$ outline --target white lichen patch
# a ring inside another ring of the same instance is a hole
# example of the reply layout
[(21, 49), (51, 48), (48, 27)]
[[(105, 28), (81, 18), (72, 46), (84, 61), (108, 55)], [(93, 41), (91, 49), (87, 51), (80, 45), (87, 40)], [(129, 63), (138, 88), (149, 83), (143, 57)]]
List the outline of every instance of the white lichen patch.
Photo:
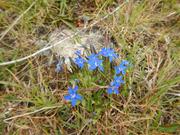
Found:
[[(53, 55), (55, 55), (58, 61), (64, 60), (64, 64), (66, 64), (68, 69), (72, 68), (71, 67), (70, 57), (72, 60), (78, 56), (74, 53), (78, 50), (80, 50), (82, 54), (82, 55), (86, 56), (87, 51), (90, 50), (90, 49), (92, 45), (97, 52), (103, 47), (111, 44), (112, 46), (112, 43), (111, 43), (107, 45), (107, 43), (105, 39), (105, 37), (102, 31), (98, 29), (94, 29), (82, 32), (79, 32), (78, 35), (75, 36), (66, 40), (64, 40), (66, 38), (75, 34), (75, 32), (79, 31), (79, 29), (76, 30), (76, 31), (69, 29), (66, 28), (62, 29), (57, 29), (51, 33), (50, 33), (48, 41), (48, 44), (53, 47), (51, 50)], [(65, 41), (61, 42), (63, 40)]]

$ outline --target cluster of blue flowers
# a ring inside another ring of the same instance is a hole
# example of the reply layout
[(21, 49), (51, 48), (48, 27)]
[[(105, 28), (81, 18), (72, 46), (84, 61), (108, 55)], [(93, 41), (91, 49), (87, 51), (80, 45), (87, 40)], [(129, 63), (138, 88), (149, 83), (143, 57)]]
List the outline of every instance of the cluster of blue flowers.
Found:
[(121, 76), (126, 74), (127, 67), (129, 64), (129, 62), (125, 60), (122, 60), (122, 61), (118, 66), (114, 67), (115, 71), (115, 75), (114, 79), (110, 84), (110, 86), (107, 91), (109, 95), (110, 94), (114, 94), (112, 93), (117, 94), (119, 94), (119, 90), (118, 89), (120, 88), (121, 84), (124, 84), (125, 83), (123, 79), (123, 76)]
[[(115, 52), (114, 49), (110, 48), (102, 48), (100, 52), (96, 53), (98, 54), (93, 53), (85, 58), (84, 59), (81, 55), (81, 52), (79, 51), (76, 52), (77, 57), (74, 59), (74, 63), (81, 69), (86, 65), (84, 64), (88, 64), (88, 68), (90, 71), (94, 71), (94, 70), (98, 69), (103, 72), (104, 70), (103, 64), (103, 60), (99, 58), (105, 57), (108, 58), (110, 62), (111, 62), (118, 58), (118, 56)], [(114, 67), (115, 75), (113, 80), (110, 84), (107, 90), (107, 93), (110, 94), (119, 94), (119, 88), (125, 83), (123, 79), (123, 75), (127, 74), (126, 73), (127, 68), (129, 64), (130, 63), (126, 60), (122, 60), (120, 64)], [(74, 106), (78, 103), (77, 102), (82, 100), (82, 96), (77, 93), (78, 87), (78, 86), (73, 87), (75, 88), (69, 88), (68, 91), (68, 95), (66, 95), (64, 96), (65, 100), (71, 101), (72, 106)]]

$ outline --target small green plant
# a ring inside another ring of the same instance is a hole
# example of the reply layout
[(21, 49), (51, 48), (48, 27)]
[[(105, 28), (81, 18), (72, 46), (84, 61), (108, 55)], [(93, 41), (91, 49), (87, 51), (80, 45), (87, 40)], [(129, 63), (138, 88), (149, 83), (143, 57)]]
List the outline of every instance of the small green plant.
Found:
[[(79, 50), (76, 53), (77, 56), (73, 61), (78, 68), (84, 72), (83, 68), (85, 68), (85, 70), (87, 74), (87, 76), (86, 77), (85, 73), (83, 77), (80, 71), (79, 73), (82, 78), (87, 78), (87, 81), (78, 81), (74, 81), (80, 84), (83, 84), (83, 82), (88, 82), (91, 86), (92, 84), (97, 85), (99, 85), (99, 87), (108, 89), (107, 90), (107, 94), (111, 95), (112, 94), (119, 94), (119, 90), (125, 82), (123, 78), (123, 77), (126, 73), (129, 63), (127, 60), (122, 60), (119, 65), (115, 66), (111, 66), (116, 59), (120, 57), (115, 53), (114, 49), (110, 48), (103, 48), (97, 53), (92, 53), (87, 56), (83, 56)], [(76, 105), (77, 105), (78, 101), (82, 101), (83, 97), (77, 93), (78, 89), (78, 88), (77, 84), (73, 84), (75, 85), (74, 88), (69, 88), (68, 91), (68, 95), (64, 96), (65, 100), (70, 101), (73, 107)], [(100, 81), (98, 81), (103, 79), (97, 77), (100, 76), (101, 76), (105, 78), (113, 78), (113, 80), (110, 79), (103, 83)], [(61, 69), (61, 65), (60, 67), (59, 62), (56, 67), (56, 71), (60, 71)], [(112, 72), (113, 69), (114, 75), (110, 74), (110, 76), (106, 76), (108, 75), (108, 71)], [(98, 98), (101, 99), (103, 93), (101, 93)], [(108, 86), (103, 86), (101, 85), (107, 85), (106, 82), (110, 83)], [(109, 67), (105, 66), (108, 62)], [(109, 70), (108, 69), (108, 68), (113, 68)], [(91, 94), (94, 96), (96, 96), (97, 95)]]

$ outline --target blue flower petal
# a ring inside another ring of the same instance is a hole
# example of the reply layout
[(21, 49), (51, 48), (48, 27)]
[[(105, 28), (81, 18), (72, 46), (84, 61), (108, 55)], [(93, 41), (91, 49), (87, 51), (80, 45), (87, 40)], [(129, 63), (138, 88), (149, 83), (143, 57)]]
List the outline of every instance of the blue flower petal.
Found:
[(129, 62), (126, 60), (122, 60), (121, 64), (123, 65), (127, 65), (125, 66), (129, 65)]
[(126, 74), (126, 70), (123, 70), (122, 73), (124, 76)]
[(114, 94), (119, 94), (119, 91), (116, 87), (114, 90)]
[(76, 85), (73, 90), (76, 92), (78, 90), (78, 86)]
[(77, 101), (78, 100), (82, 100), (82, 96), (78, 94), (76, 96)]
[(115, 67), (115, 73), (118, 74), (122, 73), (123, 75), (125, 72), (127, 67), (121, 64)]
[(64, 98), (66, 100), (71, 100), (71, 96), (69, 95), (65, 95)]
[(100, 52), (99, 51), (99, 55), (101, 55), (105, 57), (108, 57), (110, 61), (111, 62), (118, 57), (118, 56), (112, 48), (102, 48)]
[(110, 94), (114, 93), (113, 92), (112, 88), (111, 87), (107, 89), (107, 93)]
[(68, 88), (68, 93), (71, 95), (75, 94), (77, 92), (72, 89), (73, 88)]
[(78, 94), (77, 95), (78, 86), (76, 86), (73, 88), (69, 87), (68, 90), (68, 95), (66, 95), (64, 96), (65, 100), (67, 100), (71, 101), (72, 106), (75, 106), (77, 101), (79, 100), (80, 102), (82, 100), (82, 96)]
[(83, 68), (86, 61), (87, 60), (85, 60), (81, 57), (80, 56), (76, 58), (75, 57), (74, 61), (77, 66), (82, 69)]
[(72, 99), (71, 101), (71, 105), (74, 107), (76, 105), (77, 101), (76, 99)]

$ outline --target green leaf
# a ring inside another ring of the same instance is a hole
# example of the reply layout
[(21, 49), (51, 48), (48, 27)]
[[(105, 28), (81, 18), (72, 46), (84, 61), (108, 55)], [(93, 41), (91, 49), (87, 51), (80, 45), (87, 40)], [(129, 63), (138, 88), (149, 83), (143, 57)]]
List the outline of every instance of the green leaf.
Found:
[(172, 133), (177, 132), (178, 128), (179, 130), (180, 125), (178, 124), (171, 124), (173, 125), (165, 126), (161, 126), (157, 129), (161, 132), (163, 132)]

